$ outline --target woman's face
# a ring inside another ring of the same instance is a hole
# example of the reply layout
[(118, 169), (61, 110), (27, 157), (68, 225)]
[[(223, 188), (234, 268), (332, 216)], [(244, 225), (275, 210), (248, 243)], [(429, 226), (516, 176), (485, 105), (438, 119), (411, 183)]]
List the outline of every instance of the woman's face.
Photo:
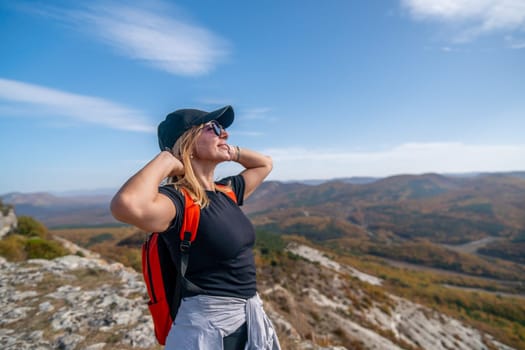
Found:
[(227, 143), (228, 134), (217, 121), (211, 121), (211, 122), (204, 124), (200, 133), (195, 140), (194, 149), (194, 158), (202, 160), (215, 161), (221, 162), (222, 161), (226, 161), (230, 159), (229, 151), (229, 147)]

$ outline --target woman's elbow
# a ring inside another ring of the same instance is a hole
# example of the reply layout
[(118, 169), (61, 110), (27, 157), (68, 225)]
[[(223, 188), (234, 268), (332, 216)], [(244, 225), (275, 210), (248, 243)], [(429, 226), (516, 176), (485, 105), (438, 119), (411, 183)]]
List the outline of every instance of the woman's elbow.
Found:
[(130, 223), (130, 220), (133, 215), (133, 205), (131, 200), (125, 196), (121, 194), (116, 194), (113, 198), (110, 203), (110, 210), (113, 217), (119, 221), (123, 222)]
[(266, 165), (265, 163), (265, 165), (267, 169), (268, 173), (268, 174), (272, 171), (273, 167), (273, 159), (269, 156), (265, 156)]

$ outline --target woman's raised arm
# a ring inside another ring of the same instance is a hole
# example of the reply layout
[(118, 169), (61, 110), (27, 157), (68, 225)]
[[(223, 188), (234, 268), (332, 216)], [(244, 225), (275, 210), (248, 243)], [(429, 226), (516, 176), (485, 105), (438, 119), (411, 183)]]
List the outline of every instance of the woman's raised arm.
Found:
[(180, 175), (184, 173), (184, 168), (182, 163), (169, 152), (164, 151), (159, 154), (145, 166), (129, 179), (120, 189), (113, 198), (110, 205), (111, 213), (117, 220), (131, 224), (145, 231), (160, 232), (166, 230), (176, 214), (176, 210), (171, 200), (158, 192), (158, 187), (162, 180), (169, 176)]
[(237, 153), (234, 155), (232, 160), (237, 162), (246, 168), (241, 173), (245, 182), (245, 188), (244, 199), (248, 198), (270, 173), (273, 167), (273, 161), (270, 157), (249, 149), (232, 146), (236, 148)]

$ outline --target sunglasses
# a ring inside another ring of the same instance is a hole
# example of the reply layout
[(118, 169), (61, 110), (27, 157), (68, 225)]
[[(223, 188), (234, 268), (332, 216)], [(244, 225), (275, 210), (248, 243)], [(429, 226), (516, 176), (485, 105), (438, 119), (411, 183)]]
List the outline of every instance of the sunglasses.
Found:
[(214, 130), (212, 131), (216, 134), (215, 135), (220, 137), (224, 129), (216, 120), (213, 120), (203, 125), (205, 129), (205, 130), (209, 131), (210, 130)]

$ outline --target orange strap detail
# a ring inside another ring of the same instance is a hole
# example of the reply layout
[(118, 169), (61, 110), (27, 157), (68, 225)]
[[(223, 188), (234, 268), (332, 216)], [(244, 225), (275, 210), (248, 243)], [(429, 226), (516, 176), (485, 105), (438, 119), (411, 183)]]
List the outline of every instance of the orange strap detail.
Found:
[(181, 241), (184, 241), (186, 231), (191, 233), (190, 242), (192, 242), (196, 239), (197, 230), (200, 218), (200, 207), (196, 204), (191, 196), (187, 190), (183, 188), (181, 188), (183, 195), (184, 193), (185, 201), (184, 218), (182, 224), (180, 233), (180, 237)]
[[(181, 241), (184, 241), (186, 231), (191, 233), (190, 239), (190, 243), (194, 241), (196, 237), (200, 217), (200, 209), (199, 205), (195, 203), (193, 199), (189, 193), (185, 188), (181, 188), (182, 193), (184, 194), (185, 200), (184, 218), (182, 224), (180, 233), (180, 237)], [(222, 191), (236, 203), (237, 203), (236, 193), (231, 189), (231, 187), (219, 184), (216, 184), (216, 187), (220, 188)]]
[(225, 185), (217, 184), (216, 183), (216, 187), (219, 188), (229, 197), (236, 203), (237, 203), (237, 200), (235, 192), (233, 191), (231, 187)]

